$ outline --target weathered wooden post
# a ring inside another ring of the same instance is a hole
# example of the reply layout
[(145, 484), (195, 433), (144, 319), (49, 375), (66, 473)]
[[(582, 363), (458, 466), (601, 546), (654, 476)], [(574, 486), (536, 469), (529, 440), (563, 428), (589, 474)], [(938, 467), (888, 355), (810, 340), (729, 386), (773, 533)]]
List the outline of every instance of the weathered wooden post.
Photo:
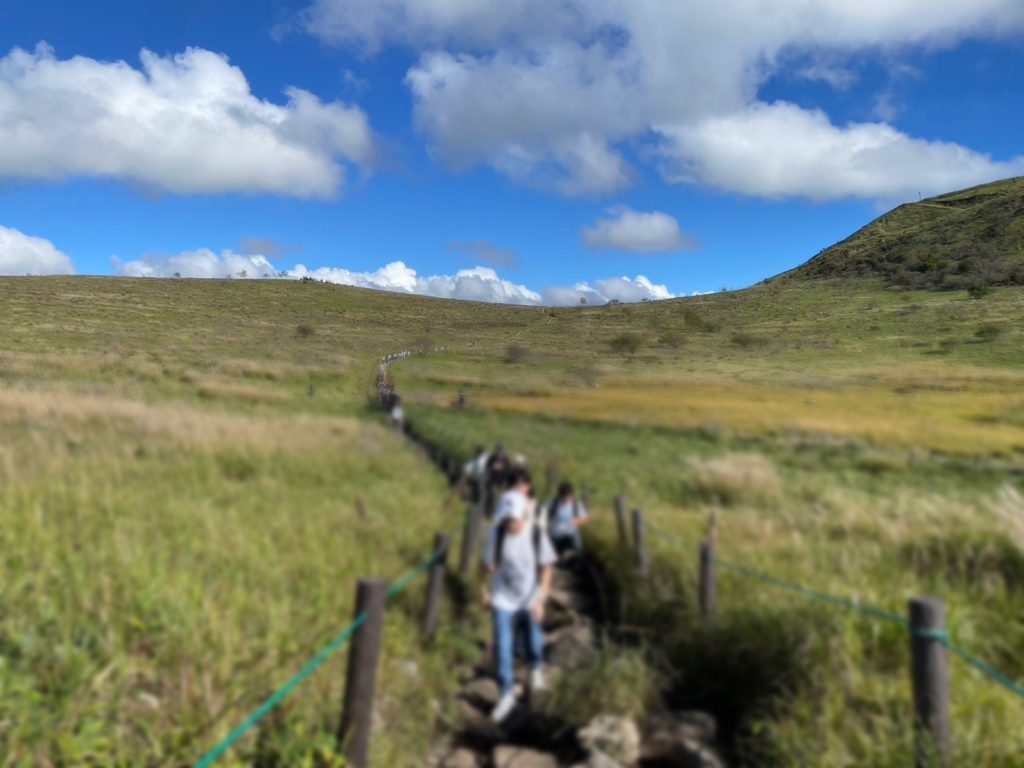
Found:
[(483, 510), (485, 502), (481, 501), (468, 505), (460, 554), (459, 569), (460, 576), (466, 577), (470, 574), (477, 550), (479, 537), (483, 521)]
[(545, 474), (545, 485), (544, 498), (550, 498), (554, 496), (559, 477), (559, 472), (557, 463), (553, 462), (549, 462), (546, 467)]
[(629, 541), (627, 532), (626, 517), (626, 499), (624, 493), (620, 493), (615, 498), (615, 512), (619, 541), (622, 546), (628, 546)]
[(932, 597), (910, 598), (909, 609), (912, 660), (912, 674), (915, 717), (916, 768), (949, 768), (952, 759), (949, 717), (948, 683), (949, 679), (947, 650), (942, 641), (946, 633), (943, 601)]
[(713, 540), (709, 540), (702, 543), (700, 547), (699, 570), (699, 602), (702, 619), (709, 622), (714, 616), (716, 608), (716, 591), (714, 553), (715, 544)]
[(432, 552), (436, 554), (436, 559), (430, 569), (426, 589), (426, 595), (422, 626), (422, 636), (425, 641), (430, 639), (436, 629), (438, 613), (443, 595), (447, 558), (450, 545), (450, 535), (438, 532), (435, 536)]
[(369, 751), (377, 670), (379, 662), (384, 611), (388, 584), (385, 579), (365, 578), (358, 581), (356, 592), (355, 616), (365, 613), (366, 618), (353, 636), (349, 651), (347, 673), (341, 721), (337, 733), (337, 743), (339, 751), (344, 750), (348, 763), (356, 768), (367, 768)]
[(641, 511), (635, 508), (632, 513), (632, 518), (633, 536), (635, 555), (635, 564), (638, 572), (641, 577), (646, 577), (648, 574), (648, 559), (647, 554), (645, 530)]
[(717, 596), (716, 587), (715, 548), (717, 533), (717, 512), (712, 512), (708, 528), (707, 539), (700, 545), (698, 591), (699, 604), (702, 618), (708, 623), (713, 617), (716, 611)]

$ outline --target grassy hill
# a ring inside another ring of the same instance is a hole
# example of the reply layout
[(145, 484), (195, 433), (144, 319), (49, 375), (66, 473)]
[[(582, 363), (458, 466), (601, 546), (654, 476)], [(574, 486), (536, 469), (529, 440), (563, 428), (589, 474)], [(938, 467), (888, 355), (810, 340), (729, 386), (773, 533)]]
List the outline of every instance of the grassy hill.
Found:
[(1024, 285), (1024, 176), (992, 183), (899, 206), (880, 217), (841, 242), (823, 251), (804, 265), (786, 274), (789, 279), (879, 277), (888, 285), (912, 289), (947, 290), (979, 289), (1000, 285)]
[[(31, 278), (0, 279), (0, 708), (0, 764), (185, 764), (222, 735), (350, 615), (351, 581), (368, 572), (393, 574), (421, 556), (434, 529), (450, 527), (439, 511), (444, 489), (436, 476), (366, 405), (376, 358), (384, 352), (411, 348), (417, 355), (394, 368), (418, 427), (457, 452), (499, 440), (590, 485), (599, 517), (590, 545), (605, 554), (622, 583), (625, 619), (639, 629), (652, 666), (681, 703), (718, 710), (736, 752), (761, 765), (905, 765), (911, 748), (904, 635), (723, 577), (722, 618), (713, 642), (696, 648), (691, 560), (656, 539), (653, 584), (633, 590), (627, 562), (610, 547), (609, 498), (621, 488), (658, 526), (695, 541), (713, 510), (720, 514), (722, 554), (777, 575), (902, 612), (905, 596), (933, 592), (945, 597), (957, 637), (1012, 675), (1024, 678), (1024, 593), (1020, 588), (1024, 554), (1024, 290), (1007, 285), (975, 300), (963, 292), (891, 291), (876, 278), (778, 280), (740, 292), (639, 305), (556, 309), (480, 305), (298, 282)], [(425, 655), (413, 645), (415, 613), (399, 611), (389, 630), (383, 697), (386, 732), (375, 744), (382, 765), (414, 765), (436, 736), (432, 697), (444, 703), (448, 669), (468, 638), (454, 634)], [(1020, 767), (1022, 705), (961, 665), (954, 666), (955, 721), (962, 764)], [(340, 662), (309, 683), (270, 730), (244, 743), (237, 757), (300, 764), (329, 741), (339, 701)], [(459, 389), (468, 393), (469, 409), (452, 408)]]

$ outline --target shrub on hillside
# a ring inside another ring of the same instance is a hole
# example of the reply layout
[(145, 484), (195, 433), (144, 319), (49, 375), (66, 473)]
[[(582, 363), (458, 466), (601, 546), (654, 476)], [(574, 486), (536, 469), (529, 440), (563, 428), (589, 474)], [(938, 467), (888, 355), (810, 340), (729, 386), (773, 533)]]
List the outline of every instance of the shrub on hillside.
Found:
[(781, 483), (774, 464), (767, 458), (758, 454), (741, 454), (737, 453), (706, 460), (690, 459), (688, 477), (691, 488), (701, 497), (727, 505), (777, 499), (781, 493)]
[(980, 326), (975, 333), (975, 337), (978, 342), (985, 343), (992, 342), (1002, 335), (1004, 328), (999, 325), (990, 323)]
[(643, 715), (656, 699), (657, 690), (653, 670), (646, 664), (641, 651), (637, 649), (610, 646), (600, 651), (584, 656), (560, 675), (545, 706), (547, 710), (577, 725), (584, 725), (599, 714), (607, 714), (635, 718)]
[(746, 332), (742, 331), (731, 334), (730, 342), (736, 346), (743, 348), (751, 348), (763, 344), (765, 340), (760, 336)]
[(641, 349), (644, 344), (644, 340), (643, 336), (637, 333), (624, 333), (611, 339), (608, 343), (610, 348), (613, 352), (633, 355)]
[(525, 346), (517, 344), (511, 344), (505, 349), (504, 362), (510, 364), (520, 363), (526, 359), (530, 351)]
[(299, 323), (296, 328), (296, 336), (299, 338), (308, 338), (314, 335), (315, 331), (314, 327), (308, 323)]
[(658, 342), (661, 346), (673, 349), (677, 349), (685, 344), (688, 340), (686, 335), (679, 331), (672, 330), (664, 332), (659, 338)]
[(685, 307), (683, 310), (683, 317), (687, 326), (696, 330), (705, 330), (708, 326), (707, 321), (694, 307)]

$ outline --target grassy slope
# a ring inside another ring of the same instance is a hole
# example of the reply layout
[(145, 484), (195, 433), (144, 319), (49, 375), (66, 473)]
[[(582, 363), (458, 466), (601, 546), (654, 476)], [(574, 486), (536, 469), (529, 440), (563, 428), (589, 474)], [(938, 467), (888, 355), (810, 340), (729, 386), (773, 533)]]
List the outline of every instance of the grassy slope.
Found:
[[(459, 349), (404, 363), (398, 373), (420, 402), (412, 411), (421, 426), (458, 450), (501, 438), (538, 465), (557, 460), (565, 474), (589, 484), (604, 511), (620, 488), (657, 524), (691, 542), (699, 540), (712, 510), (721, 515), (720, 554), (780, 576), (903, 613), (908, 595), (935, 593), (946, 599), (957, 638), (1016, 676), (1024, 679), (1024, 596), (1018, 584), (1024, 569), (1024, 444), (1023, 293), (1004, 288), (979, 301), (951, 293), (893, 293), (869, 282), (773, 284), (738, 293), (641, 306), (539, 313), (496, 337), (470, 331)], [(725, 575), (721, 586), (724, 614), (711, 643), (699, 645), (692, 602), (694, 561), (654, 537), (659, 558), (653, 587), (639, 588), (627, 605), (626, 620), (650, 630), (647, 643), (681, 702), (715, 707), (749, 758), (777, 765), (902, 765), (911, 751), (905, 635), (902, 631)], [(967, 765), (1020, 766), (1022, 702), (957, 662), (954, 675), (958, 759)], [(460, 387), (479, 408), (460, 413), (449, 406)], [(623, 333), (640, 339), (636, 353), (621, 352)], [(605, 525), (593, 545), (606, 549), (610, 528)], [(507, 353), (513, 343), (530, 349), (523, 359)], [(628, 583), (628, 563), (620, 560), (620, 577)]]
[[(0, 422), (5, 438), (7, 514), (20, 523), (80, 495), (96, 556), (83, 554), (69, 528), (4, 526), (6, 566), (21, 582), (0, 581), (22, 608), (5, 615), (4, 638), (55, 632), (73, 649), (79, 609), (104, 628), (117, 605), (113, 650), (92, 653), (77, 685), (52, 693), (39, 706), (78, 723), (81, 741), (100, 740), (104, 722), (126, 718), (135, 748), (151, 739), (172, 754), (190, 725), (216, 709), (189, 665), (219, 663), (211, 688), (221, 698), (246, 665), (274, 667), (320, 616), (325, 633), (347, 611), (348, 589), (330, 591), (371, 567), (394, 573), (436, 524), (437, 483), (393, 439), (363, 419), (373, 357), (405, 347), (425, 352), (396, 369), (420, 425), (463, 451), (476, 440), (504, 439), (539, 463), (558, 457), (567, 473), (588, 480), (602, 501), (623, 486), (652, 519), (693, 540), (713, 508), (721, 510), (723, 555), (901, 611), (905, 595), (934, 590), (948, 599), (959, 637), (1016, 675), (1024, 652), (1023, 599), (1013, 575), (1021, 562), (1020, 485), (1024, 423), (1023, 293), (1007, 287), (975, 302), (957, 293), (893, 293), (874, 282), (775, 283), (738, 293), (645, 305), (561, 310), (499, 307), (380, 294), (315, 284), (83, 279), (0, 280)], [(679, 672), (675, 694), (706, 702), (708, 685), (727, 698), (729, 675), (779, 669), (787, 674), (759, 683), (747, 706), (720, 703), (779, 765), (814, 763), (896, 765), (909, 747), (903, 636), (724, 579), (721, 657), (708, 660), (686, 643), (694, 634), (688, 598), (693, 563), (658, 544), (657, 587), (629, 604), (635, 620), (657, 630), (651, 643)], [(1021, 746), (1007, 737), (1024, 712), (1009, 696), (957, 666), (956, 714), (962, 747), (978, 765), (1011, 765)], [(84, 597), (52, 606), (26, 571), (33, 552), (44, 552), (51, 585), (59, 582), (62, 567), (78, 569)], [(156, 677), (185, 705), (163, 704), (158, 714), (116, 706), (150, 689), (132, 681)], [(352, 499), (359, 494), (386, 520), (418, 520), (406, 541), (375, 517), (353, 541)], [(295, 718), (312, 731), (333, 719), (337, 695), (302, 697)], [(43, 653), (41, 663), (22, 656), (2, 673), (29, 689), (62, 654)], [(53, 737), (16, 732), (31, 751), (51, 747)], [(111, 580), (149, 589), (113, 589), (92, 572), (132, 574)], [(461, 387), (475, 407), (461, 414), (448, 407)], [(414, 729), (421, 716), (395, 706), (395, 721)], [(227, 577), (212, 562), (227, 555), (238, 561)], [(352, 560), (369, 547), (379, 554), (374, 565)], [(186, 655), (172, 626), (189, 626)], [(528, 350), (519, 362), (504, 362), (516, 344)], [(162, 560), (166, 538), (175, 541), (176, 559)], [(287, 575), (278, 579), (257, 566), (269, 562)], [(299, 531), (293, 530), (294, 510), (308, 508)], [(743, 644), (751, 629), (769, 642)], [(300, 532), (319, 540), (311, 556)], [(393, 742), (423, 745), (423, 733)], [(137, 572), (119, 562), (134, 552)], [(156, 608), (130, 602), (139, 593)]]
[(975, 286), (1000, 285), (1024, 285), (1024, 176), (996, 182), (900, 206), (875, 220), (845, 240), (827, 249), (806, 264), (778, 279), (880, 276), (888, 284), (921, 289), (963, 289)]
[[(440, 513), (445, 484), (398, 438), (366, 413), (364, 393), (377, 356), (398, 342), (374, 312), (384, 297), (332, 291), (316, 285), (18, 279), (0, 281), (0, 536), (0, 765), (157, 765), (194, 761), (349, 621), (354, 580), (362, 575), (396, 575), (424, 556), (434, 531), (451, 525)], [(417, 587), (408, 608), (391, 613), (381, 706), (388, 732), (374, 743), (380, 764), (412, 765), (430, 745), (436, 713), (430, 702), (451, 684), (446, 671), (452, 644), (424, 657), (415, 644)], [(342, 654), (305, 684), (264, 734), (258, 748), (291, 764), (329, 741), (339, 712)], [(241, 754), (252, 756), (258, 742), (249, 737)], [(357, 514), (356, 499), (365, 501), (367, 520)], [(312, 335), (296, 335), (304, 322)]]

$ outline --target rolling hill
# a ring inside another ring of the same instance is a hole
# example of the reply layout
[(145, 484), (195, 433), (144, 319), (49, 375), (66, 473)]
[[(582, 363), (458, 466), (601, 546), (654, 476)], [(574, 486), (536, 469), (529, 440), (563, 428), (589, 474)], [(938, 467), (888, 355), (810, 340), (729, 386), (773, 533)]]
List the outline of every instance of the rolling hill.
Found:
[(878, 218), (846, 239), (824, 250), (805, 264), (781, 276), (787, 279), (810, 279), (844, 277), (880, 277), (890, 286), (912, 289), (959, 290), (1001, 285), (1024, 285), (1024, 177), (1017, 177), (901, 205)]

